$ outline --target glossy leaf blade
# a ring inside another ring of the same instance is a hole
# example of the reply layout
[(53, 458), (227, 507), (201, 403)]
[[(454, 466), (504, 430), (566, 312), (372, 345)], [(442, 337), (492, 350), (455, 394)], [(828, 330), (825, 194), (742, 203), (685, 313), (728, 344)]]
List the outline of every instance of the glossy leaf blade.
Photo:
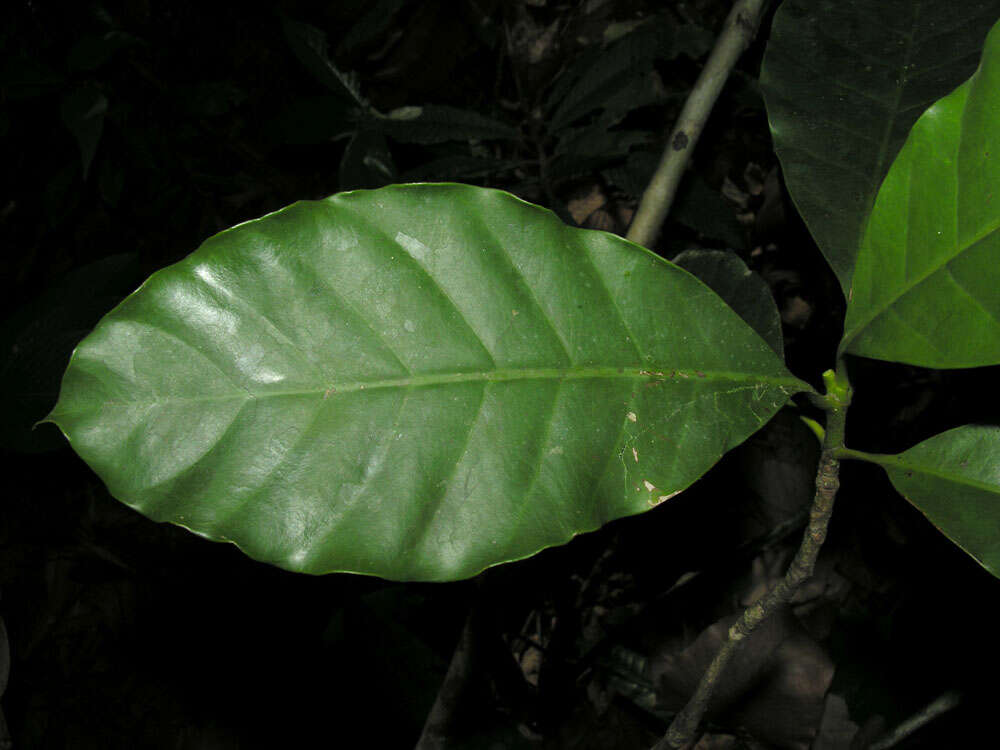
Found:
[(723, 454), (764, 424), (793, 392), (805, 389), (758, 336), (708, 288), (686, 272), (613, 235), (567, 227), (549, 212), (498, 191), (455, 185), (411, 185), (341, 194), (324, 201), (303, 202), (219, 234), (182, 262), (158, 272), (103, 320), (74, 353), (52, 418), (117, 497), (155, 519), (173, 521), (209, 538), (233, 541), (254, 558), (306, 572), (352, 571), (398, 579), (453, 580), (531, 554), (616, 518), (649, 509), (691, 484)]
[(851, 287), (842, 349), (853, 354), (937, 368), (972, 367), (1000, 363), (1000, 195), (995, 194), (1000, 181), (1000, 23), (990, 32), (979, 69), (966, 83), (928, 109), (917, 122), (879, 191), (865, 234)]
[(776, 12), (761, 72), (761, 82), (776, 150), (792, 198), (847, 295), (867, 218), (883, 179), (915, 120), (929, 105), (958, 86), (974, 72), (988, 28), (1000, 17), (1000, 0), (960, 0), (944, 3), (933, 0), (785, 0)]
[(1000, 577), (1000, 428), (993, 426), (963, 426), (935, 436), (896, 456), (886, 457), (884, 465), (894, 486), (941, 531), (995, 576)]
[(691, 249), (686, 250), (674, 257), (672, 262), (693, 274), (717, 293), (753, 330), (757, 332), (781, 358), (784, 354), (783, 339), (780, 314), (769, 287), (762, 277), (754, 273), (733, 251)]

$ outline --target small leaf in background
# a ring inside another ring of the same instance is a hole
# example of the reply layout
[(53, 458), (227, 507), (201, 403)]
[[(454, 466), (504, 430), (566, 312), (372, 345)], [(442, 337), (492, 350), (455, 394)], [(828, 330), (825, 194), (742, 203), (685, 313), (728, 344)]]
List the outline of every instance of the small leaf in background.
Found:
[(0, 446), (13, 451), (32, 453), (55, 449), (64, 443), (50, 425), (34, 426), (54, 405), (58, 396), (60, 380), (74, 347), (106, 313), (142, 281), (136, 254), (123, 254), (101, 259), (72, 272), (36, 299), (13, 313), (0, 327), (0, 411), (5, 417), (0, 423)]
[[(400, 175), (399, 182), (412, 182), (447, 181), (468, 182), (478, 180), (488, 176), (497, 176), (524, 166), (524, 162), (512, 160), (495, 159), (489, 157), (448, 153), (411, 169)], [(455, 151), (451, 147), (448, 152)]]
[(929, 108), (917, 121), (882, 185), (869, 220), (850, 287), (842, 351), (863, 356), (935, 368), (975, 367), (1000, 363), (1000, 195), (995, 194), (1000, 183), (1000, 23), (989, 33), (980, 68), (965, 84)]
[(247, 93), (241, 88), (228, 81), (209, 81), (205, 80), (197, 83), (190, 88), (183, 100), (186, 107), (197, 116), (207, 118), (214, 118), (225, 114), (236, 108), (247, 99)]
[(623, 164), (609, 168), (603, 174), (611, 183), (617, 186), (634, 198), (640, 199), (646, 187), (659, 162), (660, 155), (646, 150), (638, 149), (630, 153)]
[(693, 229), (705, 238), (722, 241), (727, 246), (733, 248), (743, 248), (746, 244), (744, 231), (737, 218), (734, 203), (729, 200), (718, 190), (714, 189), (696, 174), (690, 174), (681, 183), (670, 214), (671, 220)]
[(847, 294), (865, 224), (880, 185), (915, 120), (926, 107), (958, 86), (975, 70), (987, 30), (1000, 15), (1000, 0), (956, 0), (947, 3), (930, 0), (785, 0), (776, 12), (760, 78), (775, 146), (789, 192), (802, 217)]
[(761, 336), (779, 357), (783, 357), (783, 341), (780, 314), (766, 282), (751, 270), (734, 252), (721, 250), (690, 249), (678, 254), (672, 261), (697, 277), (714, 291), (752, 328)]
[(966, 425), (937, 435), (896, 456), (888, 456), (879, 461), (885, 468), (895, 488), (916, 507), (942, 532), (995, 576), (1000, 577), (1000, 427)]
[(287, 40), (294, 54), (304, 66), (317, 80), (328, 88), (337, 96), (360, 107), (365, 108), (367, 104), (361, 95), (354, 77), (339, 70), (331, 61), (327, 53), (328, 46), (326, 34), (321, 30), (311, 25), (282, 17), (282, 26)]
[(273, 141), (291, 145), (311, 145), (325, 143), (350, 135), (358, 128), (360, 120), (357, 110), (342, 98), (330, 95), (301, 97), (281, 107), (274, 117), (265, 124), (265, 131)]
[[(551, 131), (555, 132), (572, 124), (589, 113), (606, 108), (609, 102), (617, 102), (612, 120), (619, 120), (624, 114), (619, 108), (624, 104), (626, 111), (655, 101), (650, 93), (648, 76), (656, 60), (669, 60), (689, 51), (705, 35), (695, 32), (689, 37), (688, 32), (697, 27), (677, 26), (652, 19), (604, 48), (587, 50), (559, 77), (550, 95), (548, 105), (552, 112), (548, 125)], [(632, 91), (632, 102), (618, 98), (624, 88)], [(633, 90), (637, 85), (641, 91)]]
[(370, 4), (370, 8), (339, 40), (337, 48), (338, 55), (349, 55), (366, 46), (378, 42), (379, 38), (392, 24), (398, 11), (415, 0), (376, 0)]
[(108, 100), (95, 85), (85, 84), (74, 89), (63, 97), (60, 110), (62, 121), (77, 141), (81, 159), (83, 178), (86, 179), (102, 133), (104, 120), (108, 106)]
[(354, 134), (346, 148), (339, 167), (339, 185), (341, 190), (348, 190), (381, 187), (395, 181), (396, 168), (384, 136), (380, 133), (367, 130), (362, 130)]
[(486, 140), (511, 140), (519, 138), (517, 128), (474, 111), (439, 105), (424, 105), (426, 106), (401, 108), (373, 121), (373, 126), (395, 140), (403, 143), (436, 144), (451, 141)]
[(555, 148), (555, 155), (586, 156), (605, 160), (623, 157), (629, 153), (633, 146), (647, 144), (653, 141), (653, 134), (647, 131), (611, 130), (599, 122), (589, 126), (577, 129), (569, 129), (562, 132)]
[(99, 34), (89, 34), (80, 38), (70, 50), (67, 56), (67, 66), (70, 71), (91, 72), (98, 69), (108, 62), (121, 50), (142, 44), (142, 40), (128, 33), (114, 30)]
[(74, 353), (52, 418), (119, 499), (155, 519), (173, 521), (212, 539), (233, 541), (254, 558), (304, 572), (349, 571), (405, 580), (444, 580), (471, 576), (492, 565), (525, 557), (617, 518), (642, 512), (670, 499), (768, 421), (792, 394), (808, 388), (716, 294), (685, 271), (614, 235), (569, 228), (551, 213), (500, 191), (446, 184), (398, 186), (303, 202), (219, 234), (182, 262), (158, 272), (102, 321)]
[(98, 191), (102, 200), (112, 207), (116, 207), (124, 189), (126, 170), (115, 154), (107, 158), (103, 158), (98, 164), (97, 176)]

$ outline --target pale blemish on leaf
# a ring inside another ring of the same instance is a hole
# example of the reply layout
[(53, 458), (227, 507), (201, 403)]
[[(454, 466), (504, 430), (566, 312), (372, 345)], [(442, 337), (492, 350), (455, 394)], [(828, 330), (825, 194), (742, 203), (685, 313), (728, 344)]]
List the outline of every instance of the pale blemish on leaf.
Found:
[(411, 319), (405, 319), (403, 326), (406, 331), (411, 333), (416, 331), (416, 325)]
[(648, 492), (654, 492), (657, 488), (648, 480), (643, 480), (643, 483), (646, 488)]
[(414, 258), (418, 260), (422, 260), (429, 254), (429, 248), (419, 240), (402, 232), (398, 232), (395, 236), (395, 241), (400, 245)]
[(639, 460), (638, 453), (637, 449), (633, 447), (631, 450), (635, 461), (637, 464)]
[(649, 504), (651, 507), (655, 507), (664, 502), (674, 497), (679, 494), (683, 490), (678, 490), (671, 493), (659, 495), (655, 498), (651, 496), (649, 500)]
[(548, 455), (562, 455), (564, 452), (562, 446), (555, 446), (548, 451)]
[(323, 398), (325, 401), (331, 395), (335, 393), (335, 388), (331, 386), (330, 388), (326, 389), (324, 393)]
[(632, 422), (637, 422), (637, 415), (633, 412), (629, 412), (627, 415), (628, 420)]

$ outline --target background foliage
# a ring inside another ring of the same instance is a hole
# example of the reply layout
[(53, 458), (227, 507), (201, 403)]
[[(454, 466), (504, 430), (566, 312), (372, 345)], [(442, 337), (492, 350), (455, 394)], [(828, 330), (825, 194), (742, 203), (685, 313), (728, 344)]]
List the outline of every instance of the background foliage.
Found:
[[(811, 483), (811, 435), (784, 418), (731, 456), (674, 504), (609, 526), (559, 549), (462, 584), (400, 587), (362, 578), (297, 576), (249, 561), (237, 551), (146, 520), (115, 502), (50, 428), (29, 429), (50, 408), (69, 351), (95, 321), (151, 271), (181, 258), (213, 232), (303, 198), (320, 198), (342, 189), (416, 179), (458, 179), (511, 190), (581, 225), (622, 231), (658, 155), (662, 133), (681, 104), (729, 4), (712, 0), (667, 4), (630, 0), (567, 2), (353, 1), (327, 4), (281, 3), (279, 13), (193, 4), (7, 5), (0, 26), (0, 134), (2, 138), (0, 391), (7, 488), (0, 519), (0, 609), (10, 641), (10, 678), (1, 702), (13, 737), (24, 747), (266, 747), (363, 723), (374, 744), (413, 745), (471, 602), (477, 601), (496, 626), (469, 716), (513, 747), (544, 735), (552, 747), (642, 747), (663, 730), (656, 714), (691, 674), (715, 624), (781, 567)], [(773, 658), (745, 667), (740, 717), (748, 726), (773, 727), (772, 746), (797, 747), (804, 725), (775, 719), (832, 711), (824, 686), (850, 709), (849, 727), (901, 719), (947, 687), (967, 689), (964, 705), (927, 732), (930, 746), (992, 724), (991, 680), (998, 653), (979, 611), (998, 584), (897, 496), (876, 467), (850, 466), (817, 590), (769, 634)], [(676, 212), (657, 250), (669, 258), (692, 247), (732, 250), (774, 294), (790, 369), (812, 383), (831, 363), (843, 312), (840, 290), (784, 194), (756, 82), (763, 46), (760, 41), (743, 60), (703, 138)], [(848, 425), (851, 446), (877, 452), (898, 452), (947, 427), (1000, 420), (993, 369), (942, 371), (858, 361), (853, 364), (858, 420)], [(818, 696), (762, 688), (761, 679), (807, 660)]]

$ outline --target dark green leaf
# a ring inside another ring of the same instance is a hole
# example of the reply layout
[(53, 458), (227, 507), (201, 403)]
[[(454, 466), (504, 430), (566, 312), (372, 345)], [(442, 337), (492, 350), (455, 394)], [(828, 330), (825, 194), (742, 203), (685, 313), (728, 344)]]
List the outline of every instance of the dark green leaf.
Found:
[(776, 12), (760, 78), (776, 149), (790, 194), (819, 246), (836, 273), (846, 297), (867, 218), (880, 185), (911, 126), (926, 107), (955, 88), (974, 71), (988, 29), (1000, 15), (1000, 0), (785, 0)]
[(605, 177), (634, 198), (640, 198), (645, 190), (659, 162), (660, 155), (646, 150), (635, 150), (629, 154), (623, 165), (611, 168), (606, 171)]
[(391, 26), (397, 14), (404, 6), (413, 2), (413, 0), (375, 0), (370, 5), (369, 9), (344, 35), (339, 41), (337, 49), (339, 54), (349, 55), (363, 47), (376, 41), (382, 33)]
[(471, 181), (492, 175), (493, 176), (524, 166), (525, 162), (457, 154), (453, 154), (432, 160), (409, 170), (400, 176), (400, 181), (409, 182)]
[(77, 142), (80, 153), (84, 180), (86, 178), (100, 139), (109, 101), (95, 85), (81, 85), (62, 98), (61, 113), (63, 122), (73, 135)]
[(767, 283), (758, 275), (752, 272), (733, 251), (693, 249), (682, 252), (674, 258), (673, 262), (696, 276), (720, 296), (775, 352), (778, 356), (783, 358), (783, 340), (780, 314)]
[[(631, 108), (625, 100), (626, 110), (651, 103), (649, 72), (653, 72), (653, 63), (657, 60), (671, 59), (688, 50), (693, 39), (700, 38), (698, 27), (675, 26), (658, 19), (653, 19), (612, 43), (605, 50), (592, 49), (577, 58), (574, 62), (560, 77), (553, 89), (548, 106), (553, 112), (549, 124), (550, 130), (557, 131), (573, 123), (589, 113), (608, 107), (610, 102), (623, 103), (618, 97), (624, 89), (630, 89), (633, 101)], [(615, 106), (616, 120), (621, 118), (620, 106)], [(637, 86), (644, 92), (641, 96), (633, 87)]]
[(682, 100), (684, 95), (677, 92), (665, 93), (658, 76), (652, 70), (645, 75), (636, 75), (626, 82), (615, 92), (602, 101), (600, 106), (601, 112), (598, 119), (606, 128), (619, 124), (630, 113), (641, 108), (662, 103), (669, 99), (677, 99)]
[(561, 154), (553, 157), (547, 164), (547, 177), (552, 184), (577, 177), (587, 176), (621, 161), (621, 157), (610, 155), (585, 156), (572, 154)]
[(563, 131), (556, 145), (555, 154), (562, 155), (609, 158), (614, 157), (625, 157), (633, 146), (653, 142), (653, 134), (647, 131), (609, 130), (599, 122), (587, 127)]
[(359, 131), (353, 135), (345, 150), (339, 169), (339, 186), (344, 190), (381, 187), (395, 181), (395, 166), (384, 137), (379, 132)]
[[(720, 191), (712, 188), (700, 176), (691, 174), (684, 179), (680, 186), (671, 211), (670, 219), (693, 229), (706, 238), (719, 240), (732, 248), (744, 248), (746, 241), (742, 228), (737, 220), (734, 205), (725, 198)], [(651, 160), (650, 171), (655, 168), (656, 162)]]
[(196, 117), (211, 118), (218, 117), (227, 113), (239, 106), (246, 100), (247, 94), (243, 89), (229, 81), (202, 81), (189, 88), (184, 98), (184, 104)]
[(352, 571), (399, 579), (452, 579), (473, 575), (489, 565), (519, 559), (618, 517), (649, 510), (688, 486), (730, 449), (767, 422), (792, 393), (806, 389), (747, 325), (695, 276), (614, 235), (568, 228), (551, 213), (496, 190), (447, 184), (398, 186), (301, 203), (219, 234), (186, 259), (157, 273), (102, 321), (74, 353), (52, 418), (116, 496), (152, 518), (173, 521), (212, 539), (233, 541), (254, 558), (304, 572)]
[(286, 38), (294, 54), (304, 66), (320, 82), (341, 98), (365, 109), (368, 105), (361, 95), (354, 77), (339, 70), (330, 60), (327, 50), (327, 37), (323, 31), (311, 25), (282, 17), (282, 24)]
[(1000, 194), (996, 194), (1000, 181), (1000, 23), (989, 35), (980, 68), (964, 85), (929, 108), (917, 122), (879, 191), (863, 240), (851, 286), (842, 350), (863, 356), (939, 368), (973, 367), (1000, 363)]
[(970, 426), (953, 429), (935, 436), (896, 456), (887, 456), (880, 460), (897, 490), (922, 512), (941, 531), (994, 575), (1000, 578), (1000, 428), (993, 426)]
[(405, 107), (373, 121), (373, 126), (397, 141), (407, 143), (434, 144), (452, 141), (517, 139), (520, 135), (516, 129), (507, 124), (472, 111), (441, 105), (428, 105), (420, 107)]
[(266, 125), (266, 131), (273, 140), (284, 144), (303, 145), (326, 143), (351, 134), (356, 130), (359, 124), (358, 110), (341, 98), (329, 95), (298, 98), (280, 109)]
[(73, 46), (67, 56), (67, 67), (74, 71), (93, 71), (99, 68), (109, 61), (116, 53), (125, 48), (142, 44), (142, 40), (128, 33), (119, 31), (109, 31), (102, 34), (92, 34), (81, 37)]

